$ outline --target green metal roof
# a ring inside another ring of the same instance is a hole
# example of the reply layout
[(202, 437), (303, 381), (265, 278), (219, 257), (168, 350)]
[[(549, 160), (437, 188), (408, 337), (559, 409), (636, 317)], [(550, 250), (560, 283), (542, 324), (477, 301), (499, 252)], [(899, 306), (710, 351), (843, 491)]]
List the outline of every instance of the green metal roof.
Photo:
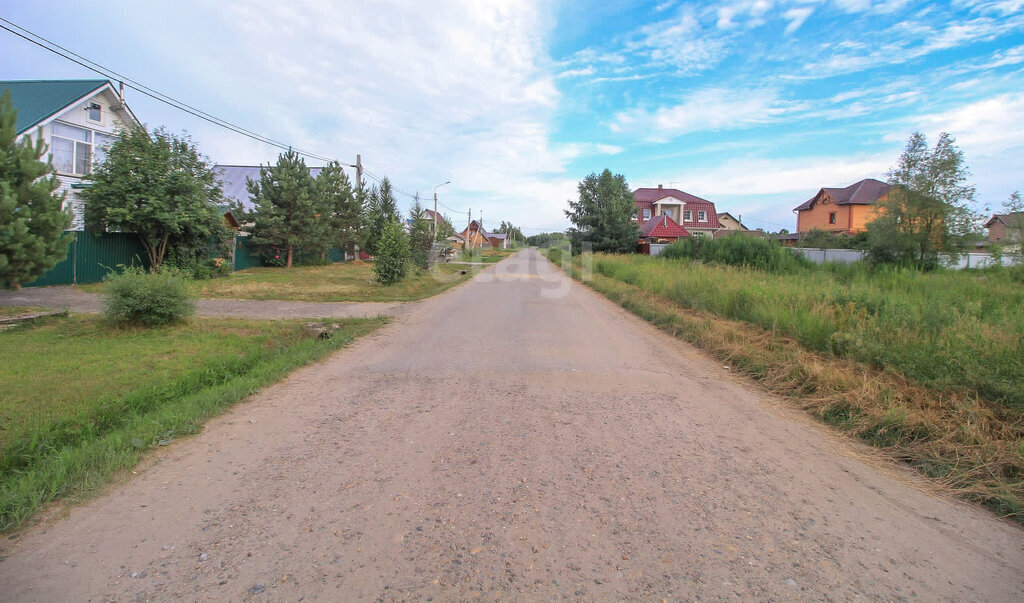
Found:
[(32, 81), (0, 81), (0, 96), (5, 90), (10, 91), (13, 106), (17, 110), (16, 125), (16, 133), (20, 134), (66, 108), (70, 104), (109, 83), (109, 80), (36, 80)]

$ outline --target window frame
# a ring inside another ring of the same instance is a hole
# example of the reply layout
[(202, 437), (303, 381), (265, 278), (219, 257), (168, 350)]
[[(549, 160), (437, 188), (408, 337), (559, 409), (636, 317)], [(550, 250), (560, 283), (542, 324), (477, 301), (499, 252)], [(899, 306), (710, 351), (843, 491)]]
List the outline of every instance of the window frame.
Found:
[(693, 221), (692, 216), (692, 210), (686, 209), (684, 209), (683, 214), (684, 218), (684, 222), (691, 222)]
[(830, 212), (829, 215), (829, 224), (832, 225), (836, 224), (836, 212)]
[(708, 222), (708, 215), (706, 210), (698, 210), (698, 222)]
[[(86, 104), (86, 109), (85, 107), (87, 121), (93, 123), (98, 124), (102, 124), (103, 112), (103, 107), (98, 103), (93, 101)], [(98, 119), (92, 119), (92, 113), (93, 109), (95, 109), (99, 115)]]
[(642, 211), (642, 220), (646, 222), (648, 220), (652, 217), (652, 209), (650, 208), (644, 208)]
[[(84, 176), (91, 173), (93, 153), (94, 130), (60, 121), (53, 121), (50, 127), (50, 145), (52, 150), (54, 138), (72, 143), (71, 170), (63, 170), (54, 163), (54, 169), (59, 173), (77, 176)], [(81, 140), (58, 134), (54, 125), (84, 131), (86, 140)], [(80, 146), (85, 149), (85, 160), (84, 171), (77, 171), (80, 158), (79, 153)], [(51, 149), (51, 162), (54, 155)]]

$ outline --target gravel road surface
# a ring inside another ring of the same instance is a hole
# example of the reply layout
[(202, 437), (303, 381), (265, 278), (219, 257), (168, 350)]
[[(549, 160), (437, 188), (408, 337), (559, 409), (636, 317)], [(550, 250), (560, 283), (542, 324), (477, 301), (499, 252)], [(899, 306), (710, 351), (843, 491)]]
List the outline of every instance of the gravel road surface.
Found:
[(253, 397), (208, 424), (201, 434), (163, 449), (109, 494), (0, 543), (0, 600), (229, 600), (554, 599), (945, 599), (1007, 601), (1024, 599), (1024, 530), (972, 506), (927, 494), (907, 471), (871, 459), (869, 450), (831, 434), (694, 349), (658, 331), (565, 277), (531, 249), (484, 271), (467, 284), (415, 305), (387, 327)]

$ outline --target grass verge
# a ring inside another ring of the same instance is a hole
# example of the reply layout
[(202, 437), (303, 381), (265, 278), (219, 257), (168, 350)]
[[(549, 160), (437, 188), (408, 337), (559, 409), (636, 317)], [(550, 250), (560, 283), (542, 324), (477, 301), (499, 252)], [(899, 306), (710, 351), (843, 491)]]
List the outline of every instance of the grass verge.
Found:
[(278, 380), (297, 367), (319, 359), (385, 324), (385, 318), (336, 320), (342, 326), (331, 339), (320, 341), (304, 335), (301, 321), (271, 321), (198, 319), (177, 325), (152, 329), (117, 329), (106, 326), (99, 317), (77, 316), (68, 319), (44, 320), (0, 333), (0, 356), (10, 360), (0, 364), (0, 382), (5, 383), (0, 409), (4, 427), (0, 441), (0, 531), (16, 529), (48, 502), (61, 499), (77, 500), (97, 494), (117, 472), (135, 465), (147, 449), (166, 444), (181, 435), (197, 433), (203, 422), (256, 390)]
[(324, 266), (297, 266), (289, 269), (265, 267), (236, 272), (226, 277), (197, 282), (199, 296), (209, 298), (309, 301), (314, 302), (379, 302), (412, 301), (433, 296), (469, 279), (475, 272), (459, 266), (439, 265), (429, 271), (411, 271), (407, 278), (397, 283), (385, 286), (375, 282), (371, 263), (359, 262), (338, 263)]
[(42, 308), (27, 306), (0, 306), (0, 318), (16, 317), (25, 314), (29, 314), (37, 312), (46, 311)]
[[(723, 318), (711, 312), (684, 307), (666, 295), (652, 292), (650, 288), (613, 279), (597, 270), (585, 284), (671, 335), (691, 342), (759, 380), (768, 390), (781, 394), (819, 420), (885, 451), (968, 500), (979, 502), (1000, 514), (1024, 523), (1024, 413), (961, 390), (937, 390), (892, 372), (811, 350), (794, 338), (748, 322)], [(578, 257), (567, 268), (578, 281), (582, 276)], [(548, 258), (561, 266), (562, 251), (549, 250)]]

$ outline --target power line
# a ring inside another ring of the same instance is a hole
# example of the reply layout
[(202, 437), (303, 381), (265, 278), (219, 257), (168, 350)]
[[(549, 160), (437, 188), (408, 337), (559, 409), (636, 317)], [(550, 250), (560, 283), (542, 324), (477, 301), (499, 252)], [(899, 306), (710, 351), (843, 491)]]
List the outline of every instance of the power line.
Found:
[[(133, 79), (89, 59), (16, 24), (0, 16), (1, 28), (27, 41), (109, 79), (116, 79), (126, 86), (144, 95), (211, 123), (265, 144), (285, 150), (292, 150), (298, 154), (322, 161), (329, 162), (336, 160), (319, 154), (301, 150), (285, 143), (257, 133), (217, 117), (153, 89)], [(346, 167), (356, 167), (346, 163)]]

